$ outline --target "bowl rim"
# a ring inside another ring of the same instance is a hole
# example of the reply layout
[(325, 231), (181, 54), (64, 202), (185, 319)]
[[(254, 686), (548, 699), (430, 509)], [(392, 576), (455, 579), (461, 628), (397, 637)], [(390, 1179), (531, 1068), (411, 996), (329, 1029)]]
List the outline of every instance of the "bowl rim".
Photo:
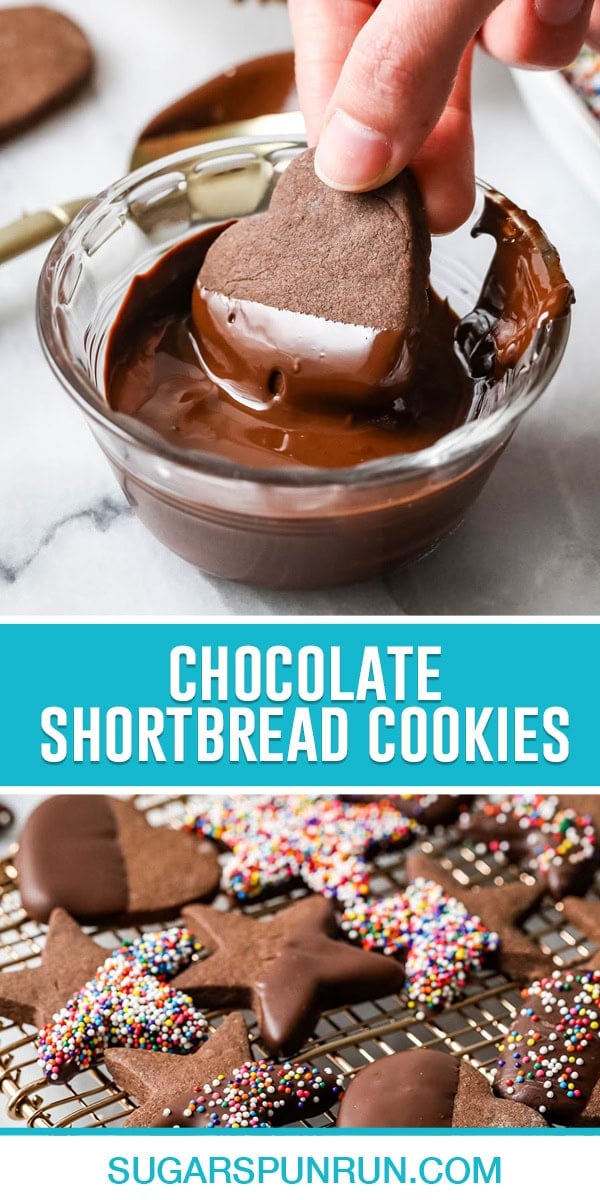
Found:
[[(377, 458), (347, 468), (317, 468), (304, 465), (249, 466), (206, 451), (186, 449), (169, 442), (147, 424), (109, 408), (105, 398), (86, 373), (73, 362), (52, 319), (52, 290), (54, 278), (76, 235), (83, 236), (102, 209), (126, 197), (129, 191), (150, 179), (198, 162), (199, 156), (208, 161), (257, 147), (305, 149), (307, 141), (298, 135), (261, 135), (219, 139), (177, 152), (125, 174), (86, 203), (53, 244), (42, 266), (36, 293), (36, 325), (43, 352), (55, 376), (86, 417), (136, 450), (142, 449), (196, 473), (277, 486), (307, 488), (343, 484), (363, 488), (392, 478), (396, 481), (414, 479), (451, 465), (460, 468), (461, 461), (489, 449), (489, 454), (508, 440), (524, 413), (533, 405), (546, 386), (526, 388), (511, 404), (450, 431), (428, 447), (413, 452)], [(558, 367), (568, 339), (571, 318), (569, 310), (539, 327), (538, 334), (548, 335), (554, 327), (562, 326), (562, 335), (549, 363), (550, 379)], [(489, 196), (508, 204), (515, 213), (524, 212), (499, 191), (476, 176), (477, 198)], [(555, 250), (540, 226), (540, 247)], [(464, 225), (472, 223), (474, 209)], [(181, 245), (196, 235), (181, 239)]]

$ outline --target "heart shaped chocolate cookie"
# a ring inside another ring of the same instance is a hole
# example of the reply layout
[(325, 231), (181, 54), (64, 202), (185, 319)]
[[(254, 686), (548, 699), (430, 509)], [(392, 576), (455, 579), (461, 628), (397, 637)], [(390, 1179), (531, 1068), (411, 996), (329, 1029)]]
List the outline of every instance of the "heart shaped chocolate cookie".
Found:
[(340, 193), (323, 184), (315, 174), (311, 150), (294, 159), (277, 185), (267, 212), (241, 220), (224, 231), (208, 250), (193, 295), (193, 320), (204, 364), (210, 375), (234, 398), (262, 406), (283, 400), (301, 404), (331, 402), (353, 404), (380, 401), (400, 392), (412, 374), (420, 333), (427, 315), (430, 239), (421, 197), (414, 176), (407, 170), (380, 190), (363, 194)]

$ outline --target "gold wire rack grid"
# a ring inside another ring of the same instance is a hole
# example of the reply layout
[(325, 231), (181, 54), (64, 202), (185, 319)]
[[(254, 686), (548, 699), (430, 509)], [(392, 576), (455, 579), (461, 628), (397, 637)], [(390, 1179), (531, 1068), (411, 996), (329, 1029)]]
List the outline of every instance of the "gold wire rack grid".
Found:
[[(393, 995), (377, 1001), (325, 1011), (312, 1037), (295, 1057), (322, 1068), (329, 1066), (348, 1081), (361, 1067), (378, 1058), (412, 1047), (437, 1048), (465, 1058), (488, 1078), (496, 1060), (496, 1043), (503, 1037), (519, 1003), (519, 987), (497, 972), (489, 969), (474, 976), (459, 1002), (440, 1013), (422, 1017), (406, 1007), (404, 995)], [(79, 1073), (66, 1083), (51, 1084), (41, 1076), (36, 1053), (36, 1029), (0, 1018), (0, 1085), (9, 1125), (15, 1122), (34, 1128), (116, 1128), (135, 1106), (135, 1099), (119, 1089), (103, 1065)], [(16, 869), (11, 857), (0, 862), (0, 971), (37, 965), (45, 940), (45, 928), (29, 918), (21, 906)], [(418, 848), (436, 857), (464, 887), (477, 883), (495, 886), (518, 879), (532, 883), (531, 877), (514, 867), (500, 864), (492, 854), (478, 855), (460, 843), (451, 829), (426, 836)], [(589, 957), (598, 947), (565, 919), (561, 905), (546, 897), (522, 928), (548, 955), (550, 969), (574, 966)], [(180, 826), (184, 817), (198, 807), (200, 797), (138, 795), (136, 802), (152, 823)], [(380, 896), (405, 886), (405, 849), (378, 855), (373, 862), (372, 891)], [(244, 910), (258, 918), (268, 916), (307, 893), (300, 887), (290, 893), (247, 905)], [(124, 938), (140, 936), (142, 926), (89, 930), (109, 952)], [(247, 1014), (251, 1042), (258, 1057), (267, 1057), (251, 1013)], [(302, 1123), (308, 1126), (329, 1126), (335, 1123), (335, 1111)], [(216, 1011), (206, 1013), (213, 1031), (225, 1013)], [(600, 876), (591, 893), (600, 901)], [(221, 896), (215, 903), (222, 906), (225, 902)]]

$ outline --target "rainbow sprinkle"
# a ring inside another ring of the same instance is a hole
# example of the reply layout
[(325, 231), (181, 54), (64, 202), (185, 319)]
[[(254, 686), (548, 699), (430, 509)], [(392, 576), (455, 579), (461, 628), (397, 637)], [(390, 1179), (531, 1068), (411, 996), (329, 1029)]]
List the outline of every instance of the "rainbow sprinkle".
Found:
[(600, 118), (600, 54), (584, 47), (574, 62), (563, 71), (564, 76), (573, 88), (582, 99), (594, 116)]
[(188, 930), (172, 929), (164, 932), (149, 933), (114, 951), (98, 969), (93, 979), (82, 987), (40, 1032), (38, 1040), (38, 1060), (47, 1079), (56, 1081), (75, 1069), (85, 1069), (100, 1058), (107, 1047), (114, 1046), (185, 1054), (195, 1049), (209, 1035), (205, 1017), (194, 1008), (188, 996), (168, 986), (166, 982), (191, 962), (202, 948)]
[(440, 1009), (455, 1000), (466, 985), (471, 971), (480, 969), (487, 954), (495, 950), (499, 943), (498, 935), (488, 931), (478, 917), (471, 915), (460, 901), (447, 895), (438, 884), (422, 878), (412, 882), (404, 892), (370, 902), (359, 902), (344, 912), (342, 919), (342, 929), (351, 940), (359, 941), (364, 949), (390, 955), (406, 955), (405, 968), (409, 1008)]
[(476, 801), (471, 813), (464, 816), (465, 827), (471, 821), (475, 822), (478, 814), (497, 821), (499, 829), (497, 838), (488, 843), (488, 850), (503, 855), (510, 853), (510, 827), (507, 827), (507, 838), (502, 839), (502, 825), (511, 821), (517, 823), (520, 836), (527, 838), (529, 856), (527, 863), (530, 869), (538, 871), (542, 876), (547, 875), (551, 867), (560, 865), (561, 861), (568, 860), (570, 864), (577, 865), (591, 859), (596, 851), (596, 835), (591, 816), (580, 814), (569, 808), (560, 808), (560, 802), (557, 796), (532, 795), (517, 795), (498, 799), (481, 798)]
[(219, 841), (232, 852), (223, 871), (223, 886), (241, 901), (252, 899), (268, 889), (282, 889), (299, 880), (314, 891), (348, 902), (359, 896), (368, 894), (370, 873), (367, 858), (378, 850), (405, 842), (417, 827), (415, 822), (399, 813), (393, 805), (383, 800), (357, 804), (345, 803), (336, 797), (315, 798), (303, 796), (243, 797), (216, 797), (203, 804), (202, 812), (186, 822), (187, 831)]
[(539, 1112), (543, 1114), (562, 1108), (565, 1102), (578, 1102), (579, 1109), (584, 1108), (600, 1076), (600, 970), (580, 970), (576, 972), (556, 972), (524, 989), (521, 994), (525, 1002), (499, 1050), (503, 1056), (498, 1060), (496, 1085), (503, 1095), (528, 1103), (534, 1102)]
[[(289, 1062), (279, 1065), (263, 1060), (259, 1062), (248, 1062), (235, 1069), (232, 1078), (226, 1081), (224, 1076), (220, 1075), (210, 1083), (196, 1088), (183, 1113), (183, 1119), (190, 1120), (197, 1115), (203, 1117), (207, 1126), (233, 1129), (262, 1128), (288, 1123), (308, 1115), (330, 1108), (343, 1090), (341, 1076), (333, 1082), (326, 1077), (333, 1074), (330, 1068), (320, 1071), (317, 1067)], [(170, 1108), (163, 1110), (163, 1119), (173, 1115)]]

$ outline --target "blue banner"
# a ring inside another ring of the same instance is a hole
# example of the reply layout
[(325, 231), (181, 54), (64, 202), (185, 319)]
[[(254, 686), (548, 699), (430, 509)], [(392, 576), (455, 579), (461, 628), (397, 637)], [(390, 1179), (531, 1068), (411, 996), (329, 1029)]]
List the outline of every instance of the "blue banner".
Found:
[(0, 782), (3, 787), (27, 786), (228, 787), (425, 788), (598, 787), (598, 707), (595, 692), (600, 656), (600, 627), (596, 624), (423, 624), (365, 622), (309, 624), (1, 624), (0, 646), (5, 684), (0, 701)]

